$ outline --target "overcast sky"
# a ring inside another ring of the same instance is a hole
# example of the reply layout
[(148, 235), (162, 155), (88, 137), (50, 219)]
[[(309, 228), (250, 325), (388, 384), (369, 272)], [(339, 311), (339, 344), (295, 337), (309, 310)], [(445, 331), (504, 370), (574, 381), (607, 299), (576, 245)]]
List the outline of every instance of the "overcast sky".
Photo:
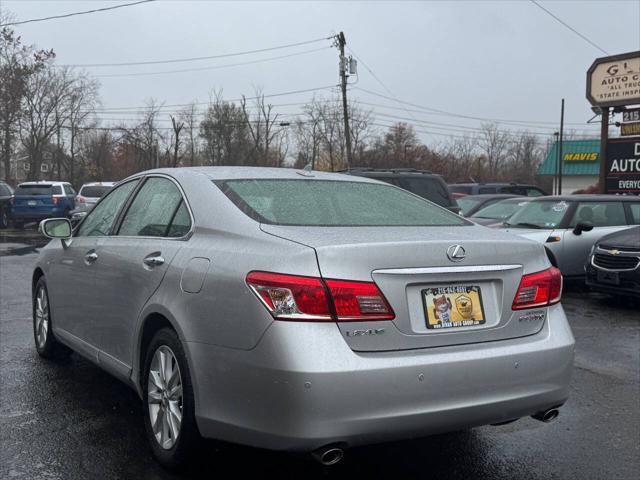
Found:
[[(352, 98), (389, 107), (367, 106), (378, 112), (377, 123), (383, 125), (398, 120), (390, 115), (436, 124), (420, 124), (421, 138), (430, 143), (447, 139), (441, 135), (429, 135), (423, 132), (460, 135), (460, 131), (440, 128), (478, 127), (482, 121), (432, 114), (425, 111), (405, 111), (398, 103), (361, 91), (358, 87), (425, 107), (476, 117), (543, 122), (558, 122), (561, 97), (566, 98), (566, 121), (579, 132), (598, 131), (598, 127), (582, 125), (592, 116), (585, 94), (585, 74), (594, 59), (605, 55), (529, 1), (495, 1), (385, 2), (381, 1), (335, 2), (253, 2), (159, 1), (105, 12), (16, 26), (26, 43), (56, 50), (58, 64), (118, 63), (177, 59), (233, 53), (313, 40), (344, 31), (348, 45), (384, 84), (384, 88), (361, 62), (349, 93)], [(255, 86), (261, 86), (265, 95), (337, 84), (337, 51), (328, 40), (296, 47), (248, 55), (200, 61), (124, 67), (85, 67), (93, 75), (109, 75), (213, 67), (305, 52), (299, 55), (247, 65), (160, 75), (100, 78), (103, 108), (138, 107), (151, 97), (169, 105), (206, 100), (213, 89), (222, 89), (227, 99), (252, 94)], [(620, 1), (543, 1), (539, 3), (612, 55), (640, 49), (640, 0)], [(104, 7), (132, 1), (58, 1), (0, 0), (0, 5), (21, 20)], [(275, 105), (308, 101), (314, 93), (309, 92), (269, 99)], [(299, 111), (299, 105), (278, 106), (278, 111), (287, 114)], [(102, 118), (131, 118), (131, 113), (103, 113)], [(538, 132), (553, 133), (554, 124), (536, 124)], [(315, 92), (327, 98), (336, 98), (337, 90)]]

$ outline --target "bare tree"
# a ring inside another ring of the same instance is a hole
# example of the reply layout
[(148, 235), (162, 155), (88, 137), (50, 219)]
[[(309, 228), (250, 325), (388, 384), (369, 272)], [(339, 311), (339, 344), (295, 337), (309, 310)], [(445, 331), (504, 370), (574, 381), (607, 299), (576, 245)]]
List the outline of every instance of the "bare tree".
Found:
[[(248, 131), (253, 144), (253, 164), (260, 165), (264, 165), (281, 166), (283, 160), (281, 153), (287, 136), (280, 127), (279, 114), (273, 112), (273, 105), (266, 103), (261, 89), (257, 88), (255, 92), (253, 107), (255, 113), (250, 113), (245, 96), (243, 96), (240, 104), (247, 126)], [(277, 144), (277, 148), (272, 150), (273, 143)]]
[(59, 71), (49, 68), (44, 68), (31, 75), (26, 83), (25, 92), (25, 108), (21, 120), (21, 140), (29, 157), (30, 168), (29, 173), (29, 179), (38, 179), (45, 149), (58, 129), (60, 105), (66, 101), (70, 91), (70, 79), (66, 71)]
[[(13, 30), (4, 26), (0, 31), (0, 160), (4, 167), (4, 176), (6, 181), (11, 181), (11, 155), (14, 149), (14, 142), (19, 131), (19, 124), (23, 111), (29, 77), (46, 67), (54, 55), (53, 51), (37, 50), (32, 46), (23, 45), (20, 37), (16, 35)], [(8, 14), (0, 12), (0, 23), (4, 23), (11, 18)]]
[(180, 141), (180, 134), (184, 127), (184, 122), (176, 121), (176, 118), (172, 115), (170, 116), (172, 124), (173, 136), (172, 142), (173, 144), (173, 156), (172, 165), (174, 168), (178, 166), (179, 159)]
[(507, 156), (507, 152), (510, 140), (510, 134), (498, 128), (498, 124), (483, 124), (479, 139), (479, 149), (483, 152), (487, 166), (488, 179), (495, 179), (498, 174), (500, 168)]

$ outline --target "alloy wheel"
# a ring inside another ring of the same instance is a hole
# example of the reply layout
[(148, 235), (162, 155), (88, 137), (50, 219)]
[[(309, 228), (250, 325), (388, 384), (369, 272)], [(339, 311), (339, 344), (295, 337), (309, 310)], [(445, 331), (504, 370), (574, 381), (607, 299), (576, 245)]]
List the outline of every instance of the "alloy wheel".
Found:
[(43, 286), (40, 286), (36, 294), (35, 317), (35, 330), (37, 346), (42, 349), (46, 344), (50, 321), (48, 300), (46, 290)]
[(181, 375), (177, 359), (172, 350), (167, 345), (162, 345), (156, 350), (150, 364), (147, 386), (147, 398), (150, 421), (153, 433), (158, 443), (163, 449), (168, 450), (174, 446), (179, 436), (183, 412), (183, 392)]

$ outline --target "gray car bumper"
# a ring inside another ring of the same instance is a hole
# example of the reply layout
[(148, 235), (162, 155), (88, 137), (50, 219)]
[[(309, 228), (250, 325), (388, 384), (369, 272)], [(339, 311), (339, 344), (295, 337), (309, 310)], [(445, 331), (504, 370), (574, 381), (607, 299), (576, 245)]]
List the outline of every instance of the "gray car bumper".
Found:
[(254, 350), (244, 351), (190, 342), (188, 348), (195, 388), (197, 423), (203, 436), (271, 449), (286, 450), (311, 450), (332, 443), (340, 443), (349, 446), (422, 436), (519, 418), (563, 403), (567, 398), (573, 360), (574, 339), (561, 306), (550, 307), (545, 327), (536, 335), (498, 342), (397, 352), (358, 353), (348, 347), (335, 324), (274, 322)]

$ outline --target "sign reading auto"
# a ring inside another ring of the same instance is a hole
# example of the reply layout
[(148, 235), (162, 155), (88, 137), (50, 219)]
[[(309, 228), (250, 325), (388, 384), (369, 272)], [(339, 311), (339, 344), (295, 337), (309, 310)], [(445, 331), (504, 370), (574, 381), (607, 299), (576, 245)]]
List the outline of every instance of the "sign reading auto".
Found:
[(607, 142), (606, 175), (606, 193), (625, 193), (640, 194), (640, 140), (636, 139), (628, 139), (622, 140), (618, 139)]
[(640, 103), (640, 51), (620, 55), (596, 59), (587, 73), (587, 98), (594, 106), (608, 107)]

